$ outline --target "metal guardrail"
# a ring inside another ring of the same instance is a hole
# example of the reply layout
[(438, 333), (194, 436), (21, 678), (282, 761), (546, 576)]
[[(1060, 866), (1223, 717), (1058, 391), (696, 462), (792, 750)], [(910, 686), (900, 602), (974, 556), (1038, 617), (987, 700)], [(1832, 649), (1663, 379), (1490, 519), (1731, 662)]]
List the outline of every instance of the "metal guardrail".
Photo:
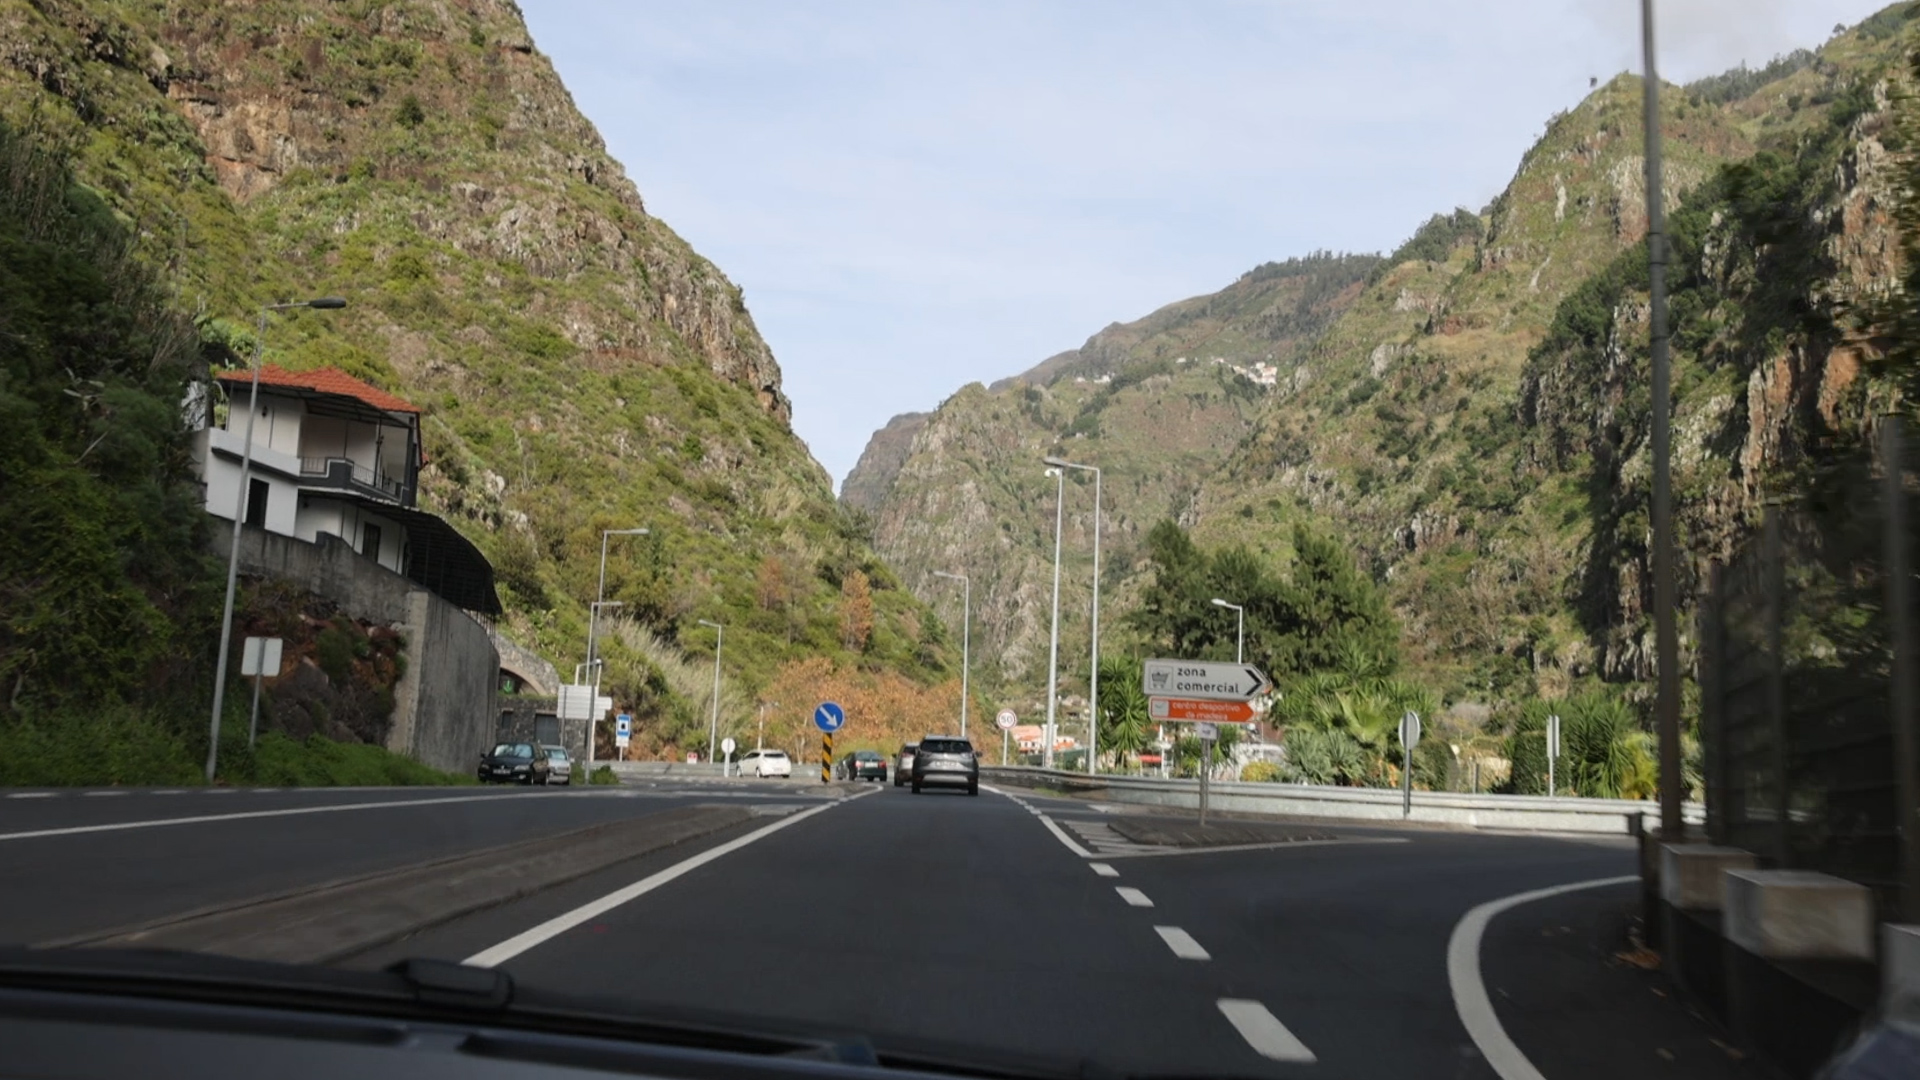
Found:
[[(1482, 829), (1622, 835), (1638, 835), (1643, 818), (1657, 823), (1660, 808), (1656, 802), (1536, 796), (1414, 792), (1411, 816), (1402, 816), (1402, 794), (1397, 790), (1257, 782), (1212, 782), (1209, 803), (1213, 810), (1282, 816), (1389, 822), (1407, 821)], [(1021, 787), (1044, 787), (1079, 794), (1097, 795), (1111, 802), (1198, 809), (1198, 781), (1122, 776), (1089, 777), (1084, 773), (1011, 766), (988, 766), (981, 771), (987, 781)], [(1704, 823), (1704, 807), (1690, 803), (1683, 809), (1688, 823)]]

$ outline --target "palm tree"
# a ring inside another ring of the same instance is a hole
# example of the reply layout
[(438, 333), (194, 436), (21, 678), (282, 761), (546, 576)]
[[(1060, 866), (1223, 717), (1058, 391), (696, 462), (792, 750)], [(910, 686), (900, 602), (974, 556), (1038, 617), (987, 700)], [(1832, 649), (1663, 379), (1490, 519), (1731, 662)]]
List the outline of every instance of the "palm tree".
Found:
[(1109, 658), (1102, 662), (1099, 675), (1100, 691), (1099, 746), (1114, 755), (1116, 766), (1123, 765), (1129, 755), (1137, 755), (1149, 745), (1150, 735), (1148, 701), (1143, 689), (1142, 663), (1139, 659)]
[(1323, 751), (1351, 764), (1339, 771), (1348, 783), (1385, 784), (1391, 780), (1391, 764), (1398, 759), (1398, 725), (1405, 712), (1414, 711), (1429, 717), (1437, 704), (1431, 692), (1406, 680), (1376, 675), (1358, 676), (1344, 672), (1317, 672), (1288, 682), (1272, 713), (1276, 722), (1287, 730), (1286, 744), (1291, 746), (1295, 731), (1310, 731), (1324, 735), (1339, 734), (1357, 747), (1358, 759), (1324, 739), (1309, 739), (1305, 749), (1319, 761)]

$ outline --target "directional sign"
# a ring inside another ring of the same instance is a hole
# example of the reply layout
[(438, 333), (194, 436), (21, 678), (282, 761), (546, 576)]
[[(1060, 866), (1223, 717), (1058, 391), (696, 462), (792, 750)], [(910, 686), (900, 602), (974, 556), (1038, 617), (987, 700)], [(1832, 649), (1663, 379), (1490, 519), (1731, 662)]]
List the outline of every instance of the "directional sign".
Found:
[(737, 742), (731, 737), (726, 737), (720, 743), (723, 754), (730, 755), (736, 750)]
[(830, 734), (840, 729), (845, 723), (845, 711), (838, 703), (826, 702), (818, 705), (812, 717), (816, 725), (822, 732)]
[(1238, 724), (1250, 722), (1255, 714), (1248, 702), (1182, 698), (1153, 697), (1149, 699), (1149, 716), (1156, 721), (1182, 721)]
[(566, 684), (559, 687), (558, 713), (562, 719), (575, 720), (589, 720), (596, 716), (593, 707), (596, 703), (593, 688), (590, 684)]
[(1272, 682), (1258, 668), (1244, 663), (1155, 659), (1144, 662), (1143, 690), (1147, 695), (1172, 698), (1247, 701), (1272, 691)]
[(1557, 714), (1547, 717), (1547, 753), (1550, 758), (1556, 758), (1561, 755), (1561, 718)]
[(241, 675), (246, 676), (276, 677), (281, 673), (283, 645), (283, 639), (249, 636), (244, 641)]
[(1399, 731), (1402, 746), (1410, 749), (1417, 744), (1421, 736), (1421, 721), (1419, 716), (1416, 712), (1409, 710), (1402, 716)]
[(1193, 734), (1202, 741), (1212, 741), (1218, 738), (1218, 730), (1215, 724), (1207, 722), (1196, 723)]
[(997, 714), (996, 725), (1003, 731), (1010, 731), (1018, 722), (1017, 714), (1012, 709), (1004, 709)]

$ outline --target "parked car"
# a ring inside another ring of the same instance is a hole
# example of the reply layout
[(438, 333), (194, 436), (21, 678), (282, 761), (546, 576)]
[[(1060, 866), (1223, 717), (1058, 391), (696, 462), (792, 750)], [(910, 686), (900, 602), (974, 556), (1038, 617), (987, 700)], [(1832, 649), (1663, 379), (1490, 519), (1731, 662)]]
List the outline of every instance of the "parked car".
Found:
[(750, 750), (745, 752), (740, 761), (740, 774), (744, 776), (749, 775), (759, 778), (778, 777), (787, 778), (792, 776), (792, 765), (789, 756), (782, 750), (769, 748)]
[(545, 752), (549, 765), (548, 784), (557, 783), (564, 786), (570, 786), (573, 764), (565, 748), (555, 745), (542, 745), (540, 749)]
[(547, 754), (531, 743), (499, 743), (489, 752), (482, 755), (478, 771), (478, 779), (484, 783), (547, 784), (552, 769)]
[(875, 750), (858, 750), (849, 753), (842, 758), (840, 770), (840, 778), (848, 780), (874, 780), (884, 783), (887, 778), (887, 763), (885, 758)]
[(968, 795), (977, 797), (979, 780), (979, 763), (973, 747), (968, 740), (955, 736), (927, 736), (917, 744), (911, 776), (912, 790), (917, 794), (929, 786), (964, 786)]
[(903, 745), (896, 757), (894, 772), (894, 787), (901, 787), (911, 779), (913, 762), (917, 744), (909, 743)]

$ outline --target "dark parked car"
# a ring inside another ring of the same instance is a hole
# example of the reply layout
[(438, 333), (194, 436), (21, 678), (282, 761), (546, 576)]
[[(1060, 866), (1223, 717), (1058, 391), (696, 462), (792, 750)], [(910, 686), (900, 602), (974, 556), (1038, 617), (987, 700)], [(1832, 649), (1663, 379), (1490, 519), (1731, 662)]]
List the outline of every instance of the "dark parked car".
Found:
[(842, 758), (840, 769), (841, 778), (849, 780), (874, 780), (884, 783), (887, 778), (887, 763), (885, 758), (875, 750), (857, 750), (849, 753)]
[(972, 744), (964, 738), (949, 736), (927, 736), (918, 743), (913, 762), (911, 778), (913, 792), (919, 794), (925, 786), (964, 786), (968, 795), (977, 796), (979, 780), (979, 763)]
[(531, 743), (499, 743), (488, 753), (482, 755), (478, 771), (478, 779), (484, 783), (548, 784), (552, 765), (546, 750)]
[(897, 755), (894, 772), (894, 786), (899, 787), (907, 783), (911, 778), (913, 762), (917, 744), (908, 743), (903, 745)]

